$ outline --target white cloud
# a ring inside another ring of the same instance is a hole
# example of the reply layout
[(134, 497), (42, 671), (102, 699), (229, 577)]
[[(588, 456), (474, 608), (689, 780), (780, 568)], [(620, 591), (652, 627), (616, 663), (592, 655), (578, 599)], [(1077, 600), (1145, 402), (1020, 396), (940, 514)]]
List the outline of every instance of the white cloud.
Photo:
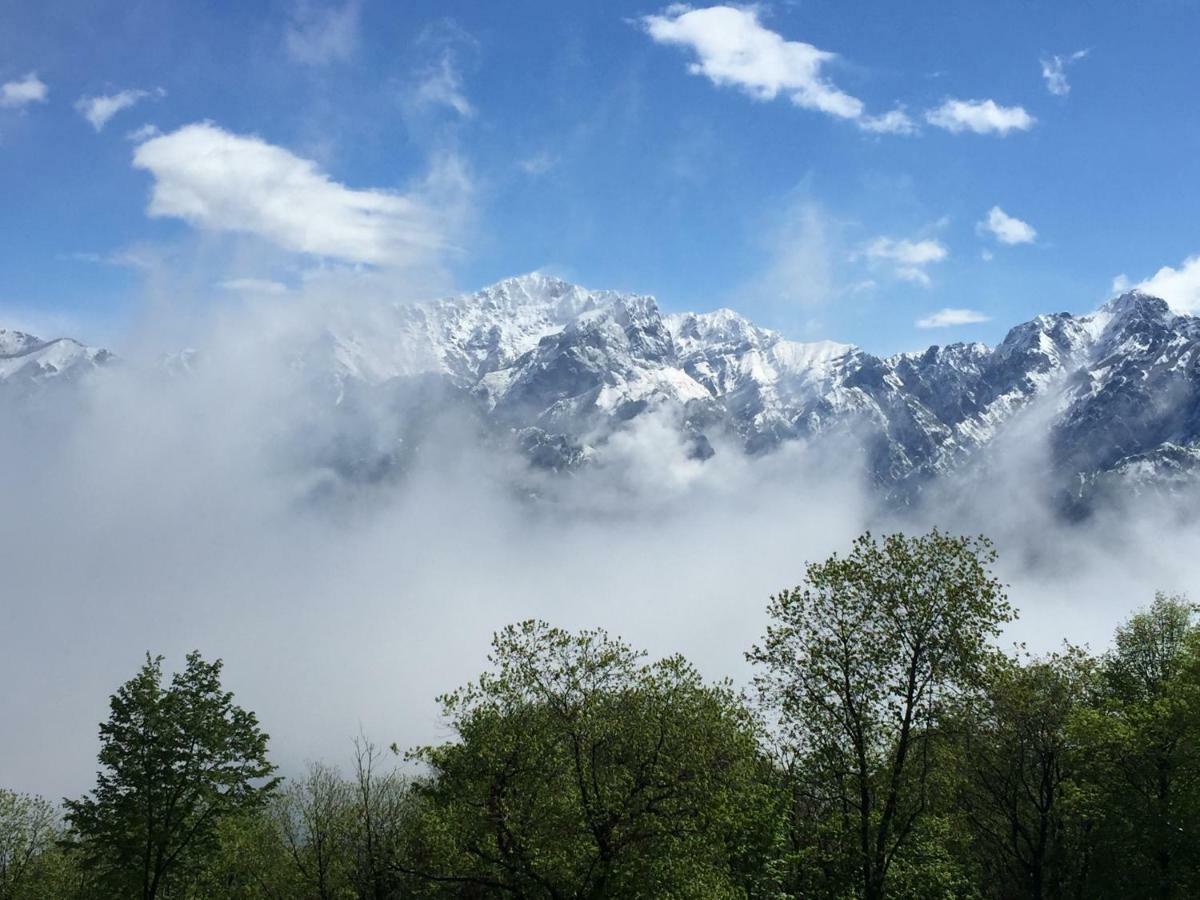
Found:
[(954, 133), (969, 131), (980, 134), (995, 133), (1003, 136), (1014, 130), (1023, 131), (1031, 129), (1037, 120), (1021, 107), (1003, 107), (990, 100), (970, 100), (948, 99), (940, 106), (927, 112), (925, 118), (931, 124)]
[(120, 112), (133, 106), (143, 99), (152, 96), (165, 97), (165, 92), (161, 87), (152, 92), (140, 89), (130, 89), (121, 91), (115, 94), (80, 98), (75, 105), (76, 109), (91, 125), (99, 133), (111, 119)]
[(1032, 243), (1036, 240), (1037, 232), (1034, 227), (1023, 221), (1007, 214), (999, 206), (993, 206), (989, 211), (986, 219), (978, 223), (977, 230), (981, 233), (987, 232), (991, 234), (1002, 244), (1011, 245)]
[(647, 32), (656, 42), (688, 47), (697, 54), (699, 61), (688, 66), (691, 73), (703, 75), (718, 86), (736, 86), (759, 101), (773, 99), (781, 92), (787, 94), (796, 105), (844, 118), (858, 118), (864, 109), (861, 101), (841, 91), (821, 76), (821, 67), (837, 55), (800, 41), (789, 41), (760, 24), (756, 9), (721, 6), (695, 10), (677, 5), (668, 8), (663, 15), (648, 15), (641, 20)]
[[(1200, 254), (1186, 258), (1178, 269), (1167, 266), (1160, 268), (1152, 277), (1132, 286), (1132, 288), (1163, 299), (1177, 312), (1189, 314), (1200, 314)], [(1114, 280), (1113, 290), (1120, 293), (1130, 289), (1129, 280), (1123, 275)]]
[(1054, 55), (1048, 59), (1041, 59), (1042, 74), (1049, 92), (1056, 96), (1066, 96), (1070, 91), (1070, 86), (1065, 73), (1066, 66), (1087, 56), (1089, 50), (1080, 50), (1066, 57)]
[(864, 116), (858, 119), (858, 125), (862, 130), (874, 133), (887, 133), (907, 135), (915, 134), (918, 130), (916, 125), (904, 110), (899, 107), (884, 114), (876, 116)]
[(309, 0), (299, 0), (294, 7), (284, 34), (284, 44), (289, 57), (295, 62), (311, 65), (322, 65), (350, 60), (357, 48), (360, 11), (360, 0), (349, 0), (343, 5), (325, 5)]
[(452, 54), (447, 51), (419, 77), (410, 94), (409, 99), (412, 105), (421, 108), (442, 106), (451, 109), (464, 118), (470, 118), (474, 113), (474, 109), (464, 94), (462, 88), (462, 78)]
[(23, 79), (7, 82), (0, 86), (0, 108), (19, 108), (35, 102), (44, 102), (48, 94), (48, 86), (39, 79), (36, 73), (30, 72)]
[(974, 324), (990, 321), (990, 317), (978, 311), (959, 308), (944, 308), (929, 316), (916, 321), (916, 327), (923, 329), (938, 328)]
[(886, 262), (892, 264), (894, 276), (927, 286), (931, 283), (925, 268), (929, 265), (944, 260), (948, 255), (948, 249), (937, 240), (929, 239), (914, 241), (903, 239), (898, 240), (887, 237), (877, 237), (864, 247), (860, 254), (873, 263)]
[(453, 20), (446, 18), (428, 25), (418, 34), (407, 54), (413, 62), (410, 74), (403, 83), (401, 97), (410, 129), (430, 124), (421, 118), (430, 112), (449, 110), (462, 120), (473, 117), (476, 111), (465, 92), (463, 71), (474, 63), (478, 48), (477, 40)]
[(313, 162), (253, 136), (234, 135), (210, 123), (195, 123), (139, 144), (134, 153), (134, 166), (152, 173), (155, 181), (147, 213), (152, 216), (180, 218), (199, 228), (257, 235), (285, 249), (359, 263), (382, 265), (407, 265), (433, 262), (448, 249), (448, 231), (465, 208), (471, 183), (457, 158), (448, 158), (436, 166), (417, 191), (404, 195), (382, 190), (356, 190), (334, 181)]
[(877, 116), (867, 116), (861, 100), (837, 88), (821, 71), (826, 64), (838, 56), (804, 42), (789, 40), (762, 25), (755, 7), (715, 6), (699, 10), (677, 4), (669, 7), (661, 14), (642, 17), (641, 23), (650, 37), (658, 43), (690, 48), (699, 60), (689, 65), (689, 72), (706, 77), (715, 85), (736, 87), (756, 100), (772, 100), (783, 93), (798, 107), (815, 110), (840, 118), (854, 121), (862, 130), (874, 133), (912, 134), (918, 129), (902, 108)]
[(150, 138), (161, 134), (161, 130), (155, 125), (148, 123), (126, 133), (126, 139), (135, 143), (141, 143)]

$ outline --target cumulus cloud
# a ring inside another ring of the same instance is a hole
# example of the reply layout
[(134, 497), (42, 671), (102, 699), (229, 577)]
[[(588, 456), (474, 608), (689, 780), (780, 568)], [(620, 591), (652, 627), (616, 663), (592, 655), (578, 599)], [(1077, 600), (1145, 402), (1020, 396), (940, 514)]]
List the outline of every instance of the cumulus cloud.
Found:
[(314, 163), (257, 137), (233, 134), (210, 123), (196, 123), (145, 141), (135, 149), (133, 165), (154, 175), (154, 185), (147, 213), (152, 216), (178, 218), (203, 229), (257, 235), (286, 250), (357, 263), (396, 266), (431, 262), (450, 249), (449, 233), (470, 192), (470, 180), (456, 157), (442, 159), (417, 189), (407, 194), (375, 189), (353, 189), (331, 179)]
[(1177, 268), (1166, 266), (1159, 269), (1153, 276), (1133, 285), (1125, 275), (1116, 276), (1113, 283), (1113, 290), (1118, 293), (1133, 289), (1164, 299), (1177, 312), (1193, 315), (1200, 314), (1200, 254), (1189, 257)]
[(1085, 49), (1071, 54), (1065, 57), (1057, 55), (1041, 60), (1042, 74), (1048, 91), (1055, 96), (1066, 96), (1070, 91), (1070, 85), (1066, 77), (1065, 69), (1070, 64), (1086, 57), (1089, 51)]
[(35, 72), (30, 72), (21, 79), (7, 82), (0, 86), (0, 108), (21, 108), (32, 103), (45, 101), (48, 95), (48, 86), (40, 80)]
[(645, 16), (640, 23), (655, 42), (690, 49), (698, 59), (688, 66), (690, 72), (708, 78), (714, 85), (735, 87), (757, 100), (772, 100), (783, 93), (797, 106), (856, 122), (865, 131), (876, 133), (914, 134), (916, 126), (901, 108), (876, 116), (866, 116), (863, 101), (837, 88), (822, 72), (826, 64), (836, 59), (838, 55), (802, 41), (789, 40), (762, 25), (756, 7), (716, 6), (697, 10), (678, 4), (668, 7), (662, 14)]
[(979, 311), (961, 308), (943, 308), (935, 313), (917, 320), (915, 324), (918, 328), (925, 329), (939, 328), (981, 323), (990, 321), (991, 317)]
[(647, 33), (657, 42), (691, 48), (699, 59), (689, 66), (689, 71), (706, 77), (716, 85), (737, 87), (757, 100), (770, 100), (784, 92), (796, 105), (844, 118), (856, 118), (864, 112), (862, 102), (840, 90), (822, 76), (822, 65), (836, 58), (836, 54), (821, 50), (808, 43), (788, 40), (761, 25), (756, 9), (721, 6), (695, 10), (673, 5), (662, 15), (649, 15), (642, 20)]
[(153, 96), (161, 97), (166, 95), (162, 87), (152, 91), (137, 89), (123, 90), (113, 95), (89, 96), (82, 97), (75, 103), (75, 108), (92, 126), (99, 133), (113, 117), (123, 110), (130, 108), (143, 99)]
[(948, 256), (948, 249), (938, 241), (933, 239), (926, 239), (915, 241), (880, 236), (874, 239), (862, 249), (861, 255), (872, 263), (890, 263), (896, 277), (926, 286), (930, 285), (931, 281), (925, 269), (928, 265), (942, 261)]
[(968, 131), (979, 134), (997, 134), (1003, 136), (1012, 131), (1025, 131), (1032, 128), (1037, 120), (1021, 107), (1004, 107), (991, 100), (971, 100), (947, 99), (938, 107), (927, 112), (925, 118), (930, 124), (954, 133)]
[(1003, 244), (1012, 245), (1032, 243), (1036, 240), (1037, 232), (1035, 228), (1026, 222), (1006, 214), (999, 206), (993, 206), (989, 211), (986, 219), (978, 223), (977, 230), (981, 233), (991, 234), (996, 240)]
[(293, 8), (284, 32), (284, 45), (288, 55), (295, 62), (308, 65), (325, 65), (335, 62), (344, 62), (352, 58), (358, 43), (360, 0), (351, 0), (341, 5), (327, 5), (309, 0), (299, 0)]

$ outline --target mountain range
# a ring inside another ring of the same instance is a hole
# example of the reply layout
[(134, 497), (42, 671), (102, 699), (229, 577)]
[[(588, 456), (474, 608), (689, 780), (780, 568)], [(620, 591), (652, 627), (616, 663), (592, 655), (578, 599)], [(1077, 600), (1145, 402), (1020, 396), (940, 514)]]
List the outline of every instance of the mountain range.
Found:
[[(768, 454), (786, 442), (837, 440), (856, 449), (873, 485), (893, 503), (911, 504), (944, 476), (986, 464), (1012, 434), (1040, 446), (1040, 464), (1063, 511), (1076, 515), (1111, 492), (1173, 491), (1200, 471), (1200, 318), (1174, 313), (1162, 299), (1135, 292), (1120, 295), (1089, 315), (1047, 314), (1013, 327), (999, 344), (958, 343), (880, 358), (848, 343), (792, 341), (729, 310), (663, 315), (652, 296), (590, 290), (538, 273), (507, 279), (473, 294), (424, 303), (394, 304), (369, 318), (330, 325), (297, 353), (332, 416), (369, 404), (417, 422), (450, 407), (467, 412), (493, 439), (512, 442), (537, 468), (567, 472), (600, 460), (610, 439), (651, 415), (666, 416), (693, 458), (705, 459), (732, 446), (753, 457)], [(31, 392), (80, 381), (120, 361), (113, 354), (66, 338), (47, 341), (0, 328), (0, 390)], [(400, 464), (398, 430), (382, 442), (337, 441), (335, 465), (345, 474), (378, 475)], [(170, 358), (176, 375), (197, 361), (189, 355)]]

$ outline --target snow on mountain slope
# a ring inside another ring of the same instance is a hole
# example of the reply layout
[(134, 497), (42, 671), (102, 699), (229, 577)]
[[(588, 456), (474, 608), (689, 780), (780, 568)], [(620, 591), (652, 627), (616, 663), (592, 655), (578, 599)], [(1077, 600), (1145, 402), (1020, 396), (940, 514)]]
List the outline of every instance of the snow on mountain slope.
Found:
[(108, 351), (86, 346), (66, 337), (47, 341), (22, 332), (0, 329), (0, 385), (16, 386), (21, 385), (27, 386), (60, 381), (70, 381), (107, 362), (112, 358)]
[[(406, 337), (388, 342), (391, 348), (412, 346), (413, 323), (420, 323), (423, 358), (436, 361), (426, 369), (450, 376), (473, 397), (490, 423), (513, 430), (535, 448), (538, 461), (565, 469), (602, 449), (607, 437), (650, 409), (673, 409), (683, 430), (705, 446), (720, 433), (736, 438), (750, 454), (766, 452), (785, 441), (837, 434), (858, 440), (874, 480), (886, 490), (909, 495), (927, 480), (954, 470), (981, 453), (1022, 414), (1045, 401), (1056, 408), (1047, 436), (1051, 449), (1047, 466), (1068, 475), (1107, 469), (1167, 442), (1174, 447), (1200, 446), (1200, 416), (1185, 411), (1200, 378), (1195, 366), (1199, 320), (1170, 313), (1161, 301), (1138, 294), (1125, 294), (1088, 316), (1041, 315), (1012, 329), (999, 345), (955, 344), (881, 359), (846, 343), (790, 341), (730, 310), (662, 316), (652, 298), (586, 289), (537, 274), (509, 279), (467, 297), (396, 309)], [(1178, 476), (1180, 453), (1171, 454), (1172, 477)]]
[[(997, 346), (955, 344), (881, 358), (846, 343), (792, 341), (730, 310), (662, 315), (652, 297), (586, 289), (542, 274), (507, 279), (470, 295), (418, 304), (347, 306), (324, 326), (317, 341), (296, 351), (306, 371), (337, 386), (338, 421), (351, 421), (357, 409), (418, 421), (454, 408), (466, 411), (495, 436), (511, 440), (536, 466), (561, 471), (601, 457), (608, 441), (649, 413), (665, 414), (698, 459), (710, 457), (718, 438), (739, 443), (748, 455), (767, 453), (787, 440), (818, 441), (833, 434), (856, 443), (879, 490), (906, 503), (920, 494), (923, 485), (979, 459), (1022, 421), (1035, 421), (1046, 444), (1045, 468), (1077, 502), (1090, 491), (1118, 484), (1181, 483), (1200, 470), (1200, 319), (1173, 313), (1158, 299), (1133, 292), (1116, 298), (1090, 315), (1044, 314), (1013, 328)], [(0, 331), (0, 383), (73, 377), (109, 360), (108, 354), (65, 339), (46, 343), (21, 333)], [(338, 468), (378, 473), (402, 456), (391, 444), (403, 440), (410, 449), (418, 429), (380, 425), (374, 438), (365, 441), (358, 421), (355, 464)]]

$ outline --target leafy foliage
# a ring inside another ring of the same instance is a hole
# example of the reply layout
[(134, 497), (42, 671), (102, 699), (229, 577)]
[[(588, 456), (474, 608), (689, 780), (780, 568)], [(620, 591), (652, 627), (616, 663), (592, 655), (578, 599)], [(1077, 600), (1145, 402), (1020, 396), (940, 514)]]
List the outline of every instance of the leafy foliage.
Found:
[(597, 630), (571, 634), (531, 620), (497, 634), (491, 659), (496, 671), (441, 699), (458, 740), (413, 754), (430, 767), (430, 777), (420, 786), (421, 812), (409, 871), (430, 882), (469, 886), (485, 895), (501, 892), (526, 897), (733, 897), (756, 893), (771, 839), (770, 800), (751, 719), (727, 686), (706, 687), (690, 664), (675, 656), (649, 665), (637, 651)]
[(198, 867), (217, 845), (217, 829), (223, 819), (256, 808), (277, 784), (266, 756), (268, 736), (260, 730), (255, 715), (237, 706), (220, 684), (221, 661), (208, 663), (195, 652), (188, 654), (184, 670), (174, 675), (168, 687), (162, 683), (162, 658), (148, 658), (140, 671), (112, 697), (110, 719), (100, 726), (101, 747), (96, 787), (89, 796), (66, 802), (67, 816), (83, 865), (106, 889), (123, 896), (140, 896), (146, 900), (164, 895), (172, 881), (193, 878)]
[(52, 852), (59, 836), (58, 815), (53, 806), (42, 798), (0, 789), (0, 900), (13, 900), (36, 897), (35, 885), (46, 880), (49, 870), (53, 867)]
[(1118, 628), (1110, 651), (1096, 656), (1074, 646), (1041, 658), (1002, 654), (993, 642), (1013, 613), (990, 568), (995, 556), (986, 540), (934, 533), (860, 538), (848, 554), (807, 566), (804, 584), (770, 599), (767, 634), (747, 655), (756, 665), (754, 705), (723, 684), (710, 685), (680, 656), (655, 661), (602, 631), (567, 632), (530, 620), (496, 634), (488, 672), (441, 700), (453, 739), (408, 753), (418, 771), (406, 775), (371, 741), (358, 737), (348, 773), (319, 762), (278, 790), (263, 731), (220, 685), (221, 665), (189, 654), (186, 667), (164, 685), (161, 659), (152, 658), (115, 694), (101, 731), (100, 772), (92, 794), (66, 804), (65, 827), (51, 803), (0, 790), (0, 900), (146, 900), (394, 900), (398, 898), (904, 898), (910, 900), (1041, 898), (1182, 898), (1200, 896), (1200, 631), (1195, 608), (1182, 598), (1161, 596)]
[(1159, 595), (1148, 609), (1138, 613), (1117, 631), (1113, 649), (1103, 658), (1091, 702), (1074, 723), (1074, 738), (1080, 744), (1085, 786), (1083, 790), (1095, 834), (1089, 891), (1093, 896), (1150, 897), (1185, 897), (1200, 894), (1200, 636), (1194, 607), (1181, 598)]
[(884, 897), (889, 872), (912, 838), (930, 804), (929, 790), (936, 739), (947, 701), (976, 681), (989, 656), (991, 641), (1012, 614), (1001, 587), (987, 569), (995, 555), (986, 540), (954, 537), (935, 531), (923, 537), (891, 535), (878, 542), (868, 534), (857, 539), (850, 554), (808, 566), (804, 585), (772, 597), (768, 610), (772, 620), (763, 642), (747, 655), (760, 669), (755, 682), (764, 704), (779, 716), (783, 746), (804, 801), (795, 814), (822, 822), (821, 864), (843, 873), (854, 871), (858, 891), (868, 899)]

